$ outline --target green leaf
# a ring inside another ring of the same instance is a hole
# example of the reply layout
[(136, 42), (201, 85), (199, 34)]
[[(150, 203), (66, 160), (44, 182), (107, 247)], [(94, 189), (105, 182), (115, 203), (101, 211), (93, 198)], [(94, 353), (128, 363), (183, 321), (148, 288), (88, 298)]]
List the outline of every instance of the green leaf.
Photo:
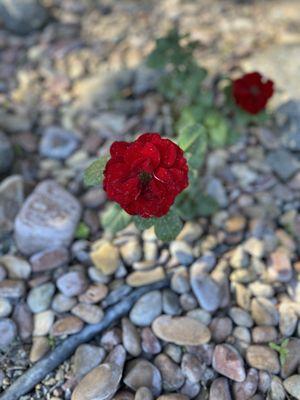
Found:
[(84, 182), (85, 186), (95, 186), (101, 184), (103, 180), (103, 172), (106, 164), (108, 160), (108, 156), (103, 156), (95, 161), (85, 170), (84, 177)]
[(155, 218), (143, 218), (138, 216), (134, 216), (133, 219), (134, 222), (137, 228), (142, 231), (146, 229), (149, 229), (152, 225), (153, 227), (154, 221), (155, 223)]
[(123, 229), (127, 227), (132, 220), (132, 217), (128, 214), (122, 209), (120, 207), (118, 204), (110, 204), (102, 214), (100, 220), (102, 225), (104, 229), (114, 234)]
[(207, 217), (212, 215), (217, 211), (219, 207), (217, 201), (209, 195), (201, 194), (198, 198), (198, 213), (200, 216)]
[(205, 124), (207, 127), (210, 145), (214, 148), (223, 147), (228, 143), (228, 139), (229, 127), (227, 120), (221, 115), (218, 112), (214, 111), (209, 113), (205, 119)]
[(78, 239), (87, 239), (90, 233), (90, 229), (87, 224), (83, 223), (85, 222), (80, 222), (76, 229), (75, 236)]
[(283, 340), (280, 345), (276, 344), (277, 343), (271, 342), (269, 343), (269, 347), (279, 353), (279, 357), (281, 365), (284, 365), (286, 361), (289, 351), (287, 348), (288, 342), (289, 344), (289, 339), (287, 338)]
[(170, 210), (169, 213), (162, 217), (155, 220), (155, 224), (154, 225), (155, 229), (155, 233), (158, 238), (158, 239), (168, 242), (174, 240), (180, 232), (183, 226), (182, 222), (177, 214), (174, 210)]

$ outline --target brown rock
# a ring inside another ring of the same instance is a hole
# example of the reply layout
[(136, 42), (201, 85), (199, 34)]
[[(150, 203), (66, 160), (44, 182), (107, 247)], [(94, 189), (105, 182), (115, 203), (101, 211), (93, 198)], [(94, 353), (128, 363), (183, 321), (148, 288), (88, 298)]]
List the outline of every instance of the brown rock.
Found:
[(159, 370), (162, 376), (163, 385), (163, 389), (168, 392), (176, 391), (184, 384), (185, 378), (181, 370), (176, 363), (173, 362), (166, 354), (160, 354), (155, 358), (154, 363)]
[(232, 346), (228, 344), (222, 344), (216, 346), (214, 351), (212, 364), (214, 369), (221, 374), (237, 382), (243, 382), (246, 377), (245, 369), (244, 366), (244, 362), (238, 351)]
[(158, 396), (160, 394), (162, 385), (162, 380), (161, 375), (158, 369), (153, 364), (146, 360), (134, 360), (129, 364), (128, 371), (124, 378), (124, 382), (127, 386), (136, 391), (141, 387), (145, 387), (149, 388), (154, 396)]
[(79, 296), (79, 301), (83, 303), (91, 303), (91, 304), (100, 302), (102, 300), (107, 296), (108, 290), (107, 286), (101, 283), (97, 283), (97, 284), (90, 285), (86, 291), (86, 292)]
[(48, 338), (44, 337), (35, 337), (37, 338), (33, 338), (33, 341), (29, 357), (31, 362), (34, 363), (38, 361), (46, 354), (47, 354), (50, 349), (50, 347)]
[(278, 374), (280, 371), (280, 366), (277, 353), (269, 347), (261, 345), (251, 345), (247, 350), (246, 355), (246, 359), (249, 365), (254, 368), (267, 371), (273, 374)]
[(180, 345), (198, 345), (206, 343), (210, 340), (211, 335), (209, 329), (205, 325), (198, 321), (194, 319), (187, 317), (175, 317), (173, 318), (169, 316), (164, 315), (155, 319), (152, 325), (153, 332), (156, 336), (163, 340)]
[(210, 388), (209, 399), (210, 400), (232, 400), (232, 398), (230, 392), (228, 380), (225, 378), (216, 378), (212, 383)]
[(22, 297), (25, 293), (25, 284), (23, 281), (19, 280), (12, 280), (8, 279), (0, 282), (0, 297), (9, 298), (17, 298), (15, 299)]
[(67, 316), (55, 322), (55, 323), (52, 328), (52, 335), (55, 336), (60, 336), (73, 334), (77, 333), (82, 330), (84, 324), (82, 320), (74, 316)]
[(72, 313), (76, 316), (78, 317), (88, 324), (96, 324), (100, 322), (103, 317), (104, 314), (102, 309), (96, 305), (83, 303), (79, 303), (72, 309)]
[(137, 287), (153, 283), (164, 279), (165, 277), (164, 269), (161, 267), (157, 267), (157, 268), (147, 271), (136, 271), (132, 273), (127, 277), (126, 281), (128, 285), (133, 287)]
[(32, 266), (32, 270), (35, 272), (39, 272), (51, 270), (58, 268), (68, 263), (69, 259), (69, 255), (67, 249), (64, 247), (56, 247), (51, 249), (47, 249), (38, 253), (37, 253), (30, 257), (30, 262)]

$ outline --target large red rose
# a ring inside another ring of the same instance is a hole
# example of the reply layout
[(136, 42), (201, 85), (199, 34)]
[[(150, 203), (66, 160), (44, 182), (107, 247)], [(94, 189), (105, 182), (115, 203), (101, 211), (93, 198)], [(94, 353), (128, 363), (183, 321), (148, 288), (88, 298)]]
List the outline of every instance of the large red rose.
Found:
[(175, 143), (168, 139), (163, 139), (158, 133), (144, 133), (137, 140), (131, 143), (125, 142), (114, 142), (110, 147), (111, 158), (107, 163), (104, 172), (104, 181), (103, 186), (109, 199), (117, 202), (129, 214), (134, 215), (138, 215), (145, 218), (156, 217), (160, 217), (166, 214), (169, 210), (174, 201), (176, 196), (188, 186), (188, 167), (182, 151)]
[(273, 95), (274, 91), (274, 85), (273, 81), (265, 79), (259, 72), (251, 72), (253, 73), (248, 73), (233, 82), (233, 96), (237, 105), (246, 111), (252, 114), (257, 114), (265, 108), (267, 103), (269, 99)]

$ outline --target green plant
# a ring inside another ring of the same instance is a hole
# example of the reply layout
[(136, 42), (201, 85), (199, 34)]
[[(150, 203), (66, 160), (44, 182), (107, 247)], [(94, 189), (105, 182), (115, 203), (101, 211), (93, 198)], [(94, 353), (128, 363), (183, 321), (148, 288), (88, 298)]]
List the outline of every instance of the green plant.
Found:
[(269, 343), (269, 347), (279, 353), (279, 357), (281, 365), (284, 365), (286, 361), (289, 351), (287, 348), (288, 342), (289, 344), (289, 340), (290, 339), (286, 338), (279, 344), (272, 342)]

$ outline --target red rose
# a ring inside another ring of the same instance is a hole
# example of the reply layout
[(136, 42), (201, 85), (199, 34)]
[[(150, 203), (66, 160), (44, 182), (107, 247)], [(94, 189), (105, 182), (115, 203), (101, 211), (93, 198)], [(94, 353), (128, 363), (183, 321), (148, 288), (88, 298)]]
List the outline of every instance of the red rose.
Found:
[(260, 73), (256, 72), (251, 72), (253, 73), (248, 73), (233, 82), (233, 96), (235, 100), (236, 104), (246, 111), (252, 114), (256, 114), (263, 110), (267, 103), (269, 98), (272, 97), (274, 90), (274, 85), (273, 81), (265, 79)]
[(177, 145), (170, 140), (161, 138), (159, 134), (155, 133), (144, 133), (137, 140), (131, 143), (125, 142), (114, 142), (110, 147), (111, 158), (107, 163), (104, 172), (104, 179), (103, 186), (109, 199), (117, 202), (129, 214), (134, 215), (138, 215), (145, 218), (154, 217), (160, 217), (166, 214), (169, 210), (174, 201), (176, 196), (188, 186), (188, 167), (182, 151)]

